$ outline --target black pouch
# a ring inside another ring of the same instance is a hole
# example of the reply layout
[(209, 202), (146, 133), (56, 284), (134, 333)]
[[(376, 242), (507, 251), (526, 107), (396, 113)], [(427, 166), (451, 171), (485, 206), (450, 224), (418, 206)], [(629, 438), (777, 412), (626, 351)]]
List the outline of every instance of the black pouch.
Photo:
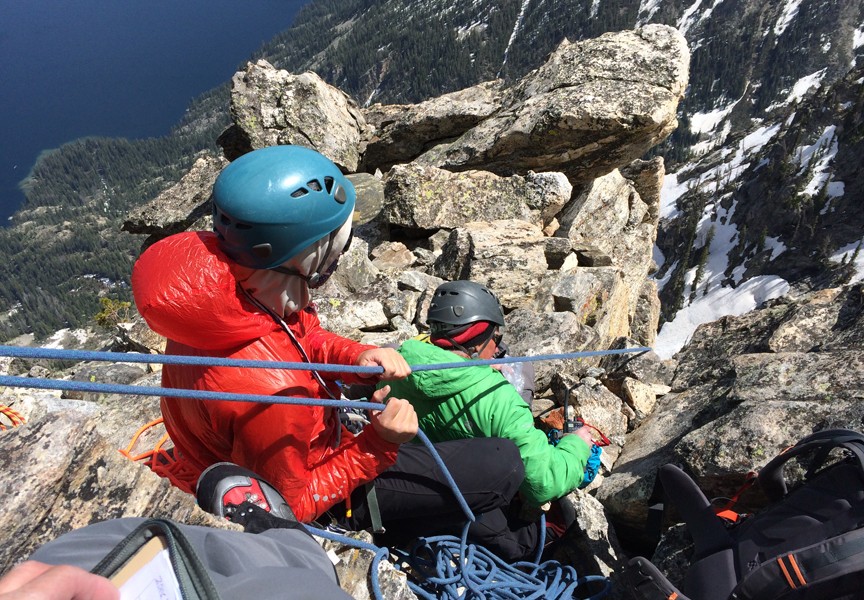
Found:
[(161, 538), (161, 542), (168, 551), (172, 567), (184, 600), (219, 600), (219, 595), (207, 571), (197, 555), (195, 550), (177, 525), (171, 521), (162, 519), (150, 519), (140, 525), (118, 544), (92, 569), (92, 573), (109, 578), (115, 577), (146, 546), (153, 543), (155, 538)]

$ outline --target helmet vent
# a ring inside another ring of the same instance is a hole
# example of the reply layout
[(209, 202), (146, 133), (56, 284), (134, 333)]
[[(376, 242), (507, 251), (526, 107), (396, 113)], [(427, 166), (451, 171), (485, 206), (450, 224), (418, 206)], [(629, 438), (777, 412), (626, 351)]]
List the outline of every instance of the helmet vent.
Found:
[(219, 216), (221, 224), (225, 226), (230, 226), (231, 224), (231, 220), (224, 213)]
[(324, 177), (324, 182), (326, 190), (328, 193), (332, 193), (335, 181), (333, 177), (327, 176)]
[(239, 230), (251, 230), (253, 226), (243, 223), (238, 223), (240, 222), (236, 223), (235, 228)]
[(335, 200), (341, 204), (345, 203), (347, 199), (347, 195), (344, 188), (341, 186), (336, 186), (335, 192), (333, 195)]
[(300, 198), (308, 194), (309, 193), (307, 189), (301, 187), (295, 190), (291, 193), (291, 197), (294, 198)]
[(255, 256), (261, 258), (267, 258), (271, 255), (272, 251), (272, 246), (268, 243), (260, 244), (252, 247), (252, 251)]
[(322, 188), (320, 182), (316, 180), (311, 180), (307, 182), (307, 186), (314, 191), (319, 192), (323, 189)]

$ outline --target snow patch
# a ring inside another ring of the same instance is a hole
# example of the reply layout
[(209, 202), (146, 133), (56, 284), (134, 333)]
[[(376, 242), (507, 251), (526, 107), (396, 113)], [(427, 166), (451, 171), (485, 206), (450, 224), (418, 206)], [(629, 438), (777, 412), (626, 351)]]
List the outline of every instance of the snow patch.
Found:
[(780, 131), (780, 124), (776, 124), (771, 126), (761, 127), (744, 137), (739, 147), (740, 151), (747, 154), (757, 152), (775, 136)]
[(661, 5), (661, 0), (641, 0), (638, 12), (637, 27), (641, 27), (651, 22), (651, 19)]
[(772, 261), (779, 255), (786, 251), (786, 247), (779, 238), (769, 237), (765, 237), (765, 248), (771, 250), (771, 256), (768, 261)]
[[(685, 298), (689, 299), (691, 292), (695, 291), (697, 296), (709, 294), (714, 289), (721, 287), (725, 279), (725, 272), (729, 264), (729, 253), (736, 247), (739, 234), (737, 227), (731, 222), (736, 207), (734, 203), (727, 209), (722, 206), (719, 200), (706, 206), (696, 228), (695, 246), (700, 248), (708, 244), (707, 257), (701, 269), (700, 280), (695, 282), (695, 277), (698, 267), (693, 267), (687, 275), (689, 277), (692, 271), (692, 277), (691, 281), (684, 280), (688, 285), (684, 292)], [(701, 249), (696, 254), (702, 253)]]
[(677, 27), (682, 35), (686, 36), (688, 29), (698, 21), (694, 17), (694, 15), (701, 5), (701, 0), (696, 0), (691, 6), (686, 9), (678, 23)]
[(655, 280), (658, 288), (658, 292), (662, 290), (671, 278), (672, 274), (676, 271), (678, 265), (678, 261), (677, 261), (671, 265), (664, 276), (660, 279)]
[(725, 142), (731, 130), (731, 124), (728, 120), (723, 123), (722, 130), (714, 133), (711, 137), (706, 140), (697, 143), (692, 146), (692, 151), (695, 156), (702, 156), (713, 150)]
[(526, 13), (531, 0), (523, 0), (521, 5), (519, 14), (518, 15), (503, 55), (501, 70), (499, 70), (498, 77), (500, 77), (504, 67), (507, 62), (509, 51), (520, 30)]
[(482, 32), (488, 28), (488, 24), (481, 21), (476, 21), (466, 26), (462, 26), (458, 27), (456, 31), (456, 35), (457, 39), (461, 41), (468, 37), (476, 30)]
[(670, 358), (688, 342), (699, 325), (714, 321), (724, 316), (739, 316), (754, 309), (765, 301), (782, 296), (789, 291), (789, 283), (783, 279), (775, 276), (761, 276), (750, 279), (736, 288), (719, 288), (705, 296), (697, 298), (694, 302), (677, 313), (674, 320), (664, 324), (657, 337), (654, 347), (655, 353), (662, 359)]
[[(801, 193), (810, 197), (815, 196), (828, 182), (832, 174), (830, 165), (838, 150), (838, 143), (835, 133), (837, 128), (833, 125), (827, 127), (813, 145), (798, 147), (797, 152), (800, 168), (798, 175), (803, 175), (809, 170), (812, 176)], [(817, 163), (812, 164), (815, 158)]]
[(67, 347), (63, 344), (68, 341), (69, 337), (75, 338), (79, 345), (83, 345), (89, 338), (88, 332), (83, 329), (77, 329), (73, 330), (65, 328), (54, 333), (46, 342), (42, 347), (50, 349), (64, 349)]
[(864, 27), (859, 27), (858, 29), (854, 30), (853, 35), (853, 49), (856, 49), (864, 45)]
[[(683, 296), (686, 304), (664, 328), (657, 343), (669, 357), (681, 348), (699, 324), (711, 321), (723, 315), (742, 314), (766, 300), (786, 293), (789, 287), (787, 281), (771, 276), (757, 277), (741, 283), (746, 271), (746, 264), (735, 265), (730, 271), (729, 255), (739, 245), (740, 233), (732, 221), (736, 207), (733, 202), (727, 209), (722, 203), (730, 197), (726, 192), (749, 166), (749, 159), (776, 136), (781, 128), (781, 123), (758, 128), (743, 138), (735, 148), (725, 149), (721, 154), (722, 163), (690, 179), (685, 179), (686, 170), (667, 174), (661, 187), (660, 218), (669, 219), (680, 216), (675, 204), (689, 189), (695, 189), (714, 199), (704, 209), (697, 226), (694, 256), (691, 262), (694, 266), (685, 273)], [(771, 261), (787, 249), (779, 239), (768, 238), (765, 246), (771, 250)], [(668, 269), (663, 279), (658, 281), (658, 288), (666, 285), (675, 267)], [(708, 246), (702, 266), (697, 265), (706, 242)], [(728, 287), (731, 280), (736, 287)], [(655, 248), (655, 262), (658, 252)]]
[(797, 15), (802, 0), (786, 0), (786, 1), (781, 14), (773, 29), (775, 36), (781, 36)]
[(676, 203), (678, 199), (688, 190), (687, 181), (679, 183), (678, 178), (678, 173), (667, 173), (664, 177), (660, 195), (661, 200), (660, 205), (660, 219), (671, 219), (679, 216), (680, 212), (677, 208)]
[(714, 130), (718, 124), (722, 122), (731, 112), (740, 100), (735, 101), (723, 108), (719, 108), (709, 112), (705, 113), (698, 112), (692, 115), (690, 121), (690, 128), (691, 132), (698, 134), (706, 133)]
[[(829, 259), (833, 262), (839, 263), (851, 261), (858, 246), (864, 248), (864, 239), (853, 242), (837, 250)], [(861, 282), (864, 278), (864, 252), (860, 252), (854, 258), (854, 274), (848, 283), (851, 284)]]
[(658, 246), (654, 245), (652, 252), (652, 259), (655, 265), (657, 270), (661, 269), (665, 262), (665, 256)]
[(800, 79), (794, 84), (792, 90), (789, 95), (786, 102), (790, 104), (803, 98), (805, 94), (814, 88), (818, 88), (825, 74), (826, 69), (821, 69), (821, 70)]
[(706, 193), (716, 193), (722, 185), (734, 179), (750, 165), (744, 161), (752, 154), (757, 152), (775, 136), (780, 131), (780, 123), (770, 126), (764, 126), (757, 129), (743, 138), (734, 153), (730, 150), (725, 154), (724, 159), (731, 155), (731, 159), (693, 179), (681, 181), (679, 179), (681, 172), (673, 173), (667, 173), (664, 178), (660, 196), (660, 218), (669, 219), (677, 217), (680, 213), (676, 206), (677, 200), (691, 188), (698, 188)]
[(828, 183), (827, 190), (827, 195), (828, 197), (826, 202), (819, 214), (823, 216), (834, 210), (833, 205), (833, 199), (841, 197), (845, 194), (845, 183), (841, 181), (832, 181)]
[[(802, 99), (811, 89), (819, 87), (824, 76), (826, 68), (819, 71), (801, 78), (794, 84), (786, 99), (780, 102), (769, 105), (765, 110), (766, 114), (775, 110), (789, 105)], [(787, 124), (792, 122), (794, 116), (794, 112), (787, 120)]]

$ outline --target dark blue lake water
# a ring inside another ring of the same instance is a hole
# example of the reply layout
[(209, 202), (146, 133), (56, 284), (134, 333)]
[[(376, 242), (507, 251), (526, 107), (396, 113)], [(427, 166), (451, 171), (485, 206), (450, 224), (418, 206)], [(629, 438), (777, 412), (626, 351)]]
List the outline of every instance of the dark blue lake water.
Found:
[(4, 0), (0, 12), (0, 117), (4, 126), (0, 149), (0, 224), (25, 200), (16, 184), (27, 175), (40, 152), (80, 137), (95, 135), (132, 138), (158, 137), (167, 133), (180, 119), (190, 99), (226, 81), (265, 42), (291, 25), (298, 9), (310, 0)]

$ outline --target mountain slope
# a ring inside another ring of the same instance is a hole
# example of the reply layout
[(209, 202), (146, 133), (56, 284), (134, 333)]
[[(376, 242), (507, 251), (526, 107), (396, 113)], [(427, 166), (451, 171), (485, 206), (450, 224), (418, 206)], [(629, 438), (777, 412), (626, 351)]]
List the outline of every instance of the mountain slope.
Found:
[[(831, 256), (856, 241), (857, 221), (842, 215), (855, 212), (857, 160), (855, 78), (843, 79), (864, 52), (864, 0), (697, 0), (494, 0), (459, 3), (449, 0), (315, 0), (300, 11), (294, 26), (263, 47), (257, 55), (293, 72), (312, 69), (363, 104), (415, 102), (497, 77), (514, 79), (536, 67), (562, 39), (579, 40), (652, 22), (672, 24), (685, 33), (692, 51), (690, 88), (679, 110), (679, 129), (656, 151), (667, 159), (666, 213), (658, 243), (658, 279), (663, 287), (664, 317), (671, 322), (678, 310), (722, 285), (741, 287), (749, 278), (764, 276), (783, 279), (767, 296), (801, 285), (820, 286)], [(41, 250), (32, 240), (89, 233), (87, 238), (112, 238), (118, 228), (117, 220), (97, 221), (86, 216), (104, 213), (106, 204), (122, 209), (145, 202), (177, 176), (199, 150), (214, 151), (213, 140), (226, 122), (227, 101), (224, 86), (196, 100), (169, 140), (183, 151), (168, 162), (154, 153), (139, 152), (140, 174), (108, 183), (94, 170), (85, 170), (61, 189), (45, 188), (44, 181), (63, 181), (57, 170), (67, 167), (45, 164), (45, 174), (28, 190), (28, 203), (14, 222), (33, 221), (32, 228), (64, 206), (81, 205), (72, 218), (49, 218), (43, 235), (22, 237), (15, 227), (0, 232), (0, 262), (12, 265), (0, 274), (0, 288), (10, 289), (9, 280), (30, 281)], [(14, 332), (81, 324), (89, 317), (84, 307), (58, 319), (40, 303), (19, 310), (0, 332), (7, 340)], [(40, 270), (43, 292), (56, 304), (85, 280), (66, 267)], [(119, 152), (101, 152), (102, 172), (125, 168)], [(91, 293), (122, 292), (124, 283), (116, 271), (104, 275), (111, 283)], [(810, 191), (802, 177), (817, 170), (828, 186)], [(816, 143), (833, 123), (834, 141), (816, 153)], [(730, 302), (738, 308), (756, 306), (765, 289), (742, 304)], [(826, 194), (835, 207), (817, 220)], [(13, 292), (0, 299), (5, 311), (15, 306)], [(792, 106), (815, 94), (824, 88), (806, 109)], [(797, 185), (813, 200), (789, 191)], [(87, 243), (87, 252), (100, 252), (100, 246)], [(131, 261), (129, 245), (119, 250)], [(736, 228), (725, 232), (711, 222)], [(838, 195), (839, 181), (844, 183), (844, 196)], [(61, 156), (78, 148), (58, 150)]]

